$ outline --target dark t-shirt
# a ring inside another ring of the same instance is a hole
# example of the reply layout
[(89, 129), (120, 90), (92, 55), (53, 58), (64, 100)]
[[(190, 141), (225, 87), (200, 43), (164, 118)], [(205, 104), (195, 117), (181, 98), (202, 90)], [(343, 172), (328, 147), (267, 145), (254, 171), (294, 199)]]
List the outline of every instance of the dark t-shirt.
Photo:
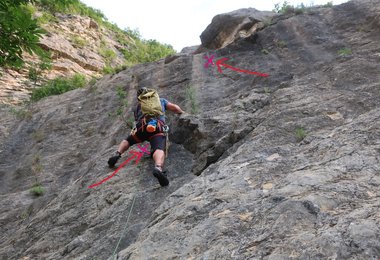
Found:
[[(140, 104), (138, 104), (134, 112), (135, 121), (138, 122), (144, 117), (144, 113), (143, 115)], [(160, 98), (161, 105), (163, 113), (165, 113), (168, 102), (166, 99), (162, 98)], [(164, 123), (165, 123), (165, 115), (162, 115), (157, 118)]]

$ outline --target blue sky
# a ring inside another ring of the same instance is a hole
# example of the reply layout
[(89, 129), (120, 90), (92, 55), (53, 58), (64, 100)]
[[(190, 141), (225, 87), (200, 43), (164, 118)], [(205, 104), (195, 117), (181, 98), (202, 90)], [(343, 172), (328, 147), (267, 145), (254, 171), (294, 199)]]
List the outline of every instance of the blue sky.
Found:
[[(128, 27), (132, 29), (138, 29), (143, 38), (148, 39), (155, 39), (160, 42), (170, 44), (178, 51), (187, 46), (199, 45), (200, 41), (199, 36), (210, 23), (212, 19), (215, 15), (228, 12), (242, 8), (252, 7), (261, 10), (272, 10), (275, 4), (284, 1), (274, 0), (257, 1), (255, 0), (190, 0), (186, 1), (174, 0), (132, 0), (80, 0), (85, 4), (94, 8), (101, 10), (110, 21), (115, 23), (122, 29)], [(303, 2), (306, 5), (315, 4), (326, 4), (330, 0), (316, 0), (312, 1), (308, 0), (288, 0), (289, 3), (295, 6)], [(334, 5), (348, 1), (346, 0), (333, 0)]]

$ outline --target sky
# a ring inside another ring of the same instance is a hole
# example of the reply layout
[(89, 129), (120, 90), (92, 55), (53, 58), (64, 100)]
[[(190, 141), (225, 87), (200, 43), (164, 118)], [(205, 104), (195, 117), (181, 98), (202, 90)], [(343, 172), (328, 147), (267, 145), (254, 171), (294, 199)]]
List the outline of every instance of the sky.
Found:
[[(185, 47), (197, 45), (201, 44), (199, 36), (211, 22), (212, 18), (218, 14), (229, 12), (242, 8), (252, 7), (261, 10), (273, 10), (276, 3), (282, 3), (282, 0), (213, 0), (187, 0), (185, 1), (175, 0), (79, 0), (89, 6), (101, 10), (103, 14), (107, 17), (109, 21), (117, 24), (122, 29), (128, 28), (133, 29), (138, 29), (141, 35), (145, 39), (154, 39), (160, 42), (172, 45), (176, 51), (180, 52)], [(330, 0), (287, 0), (291, 5), (296, 6), (302, 2), (307, 6), (312, 4), (317, 5), (326, 4)], [(332, 0), (334, 6), (348, 1), (347, 0)]]

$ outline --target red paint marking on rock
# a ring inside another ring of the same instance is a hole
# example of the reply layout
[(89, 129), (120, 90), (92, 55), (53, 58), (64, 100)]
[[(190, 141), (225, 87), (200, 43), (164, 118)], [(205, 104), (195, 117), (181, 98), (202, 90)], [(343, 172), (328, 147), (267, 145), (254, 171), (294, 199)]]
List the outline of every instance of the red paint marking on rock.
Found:
[(133, 155), (130, 157), (121, 164), (111, 175), (105, 178), (99, 182), (91, 185), (90, 184), (89, 188), (93, 188), (107, 181), (116, 175), (119, 170), (134, 159), (136, 159), (135, 164), (136, 165), (137, 165), (143, 155), (143, 153), (142, 152), (130, 151), (131, 152), (129, 153)]
[(222, 71), (221, 67), (223, 66), (227, 68), (229, 68), (235, 71), (244, 73), (249, 74), (251, 74), (264, 77), (270, 76), (268, 74), (252, 71), (240, 69), (224, 63), (224, 62), (228, 60), (228, 58), (222, 58), (217, 61), (216, 62), (217, 67), (219, 72), (222, 73)]

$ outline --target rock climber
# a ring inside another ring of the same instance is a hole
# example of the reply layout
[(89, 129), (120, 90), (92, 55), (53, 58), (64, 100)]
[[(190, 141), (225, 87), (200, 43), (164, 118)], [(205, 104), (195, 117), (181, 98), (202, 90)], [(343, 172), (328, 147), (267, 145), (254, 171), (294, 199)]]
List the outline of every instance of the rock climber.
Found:
[(164, 132), (169, 128), (165, 123), (165, 111), (168, 110), (178, 114), (184, 113), (184, 111), (177, 105), (159, 97), (157, 92), (154, 89), (140, 88), (137, 91), (137, 95), (138, 103), (134, 111), (135, 125), (128, 137), (120, 143), (115, 155), (108, 159), (108, 163), (109, 167), (114, 167), (121, 155), (131, 146), (148, 140), (151, 146), (151, 154), (155, 164), (153, 171), (153, 175), (157, 178), (161, 186), (167, 186), (169, 183), (166, 173), (163, 169), (165, 156), (166, 142), (166, 137)]

